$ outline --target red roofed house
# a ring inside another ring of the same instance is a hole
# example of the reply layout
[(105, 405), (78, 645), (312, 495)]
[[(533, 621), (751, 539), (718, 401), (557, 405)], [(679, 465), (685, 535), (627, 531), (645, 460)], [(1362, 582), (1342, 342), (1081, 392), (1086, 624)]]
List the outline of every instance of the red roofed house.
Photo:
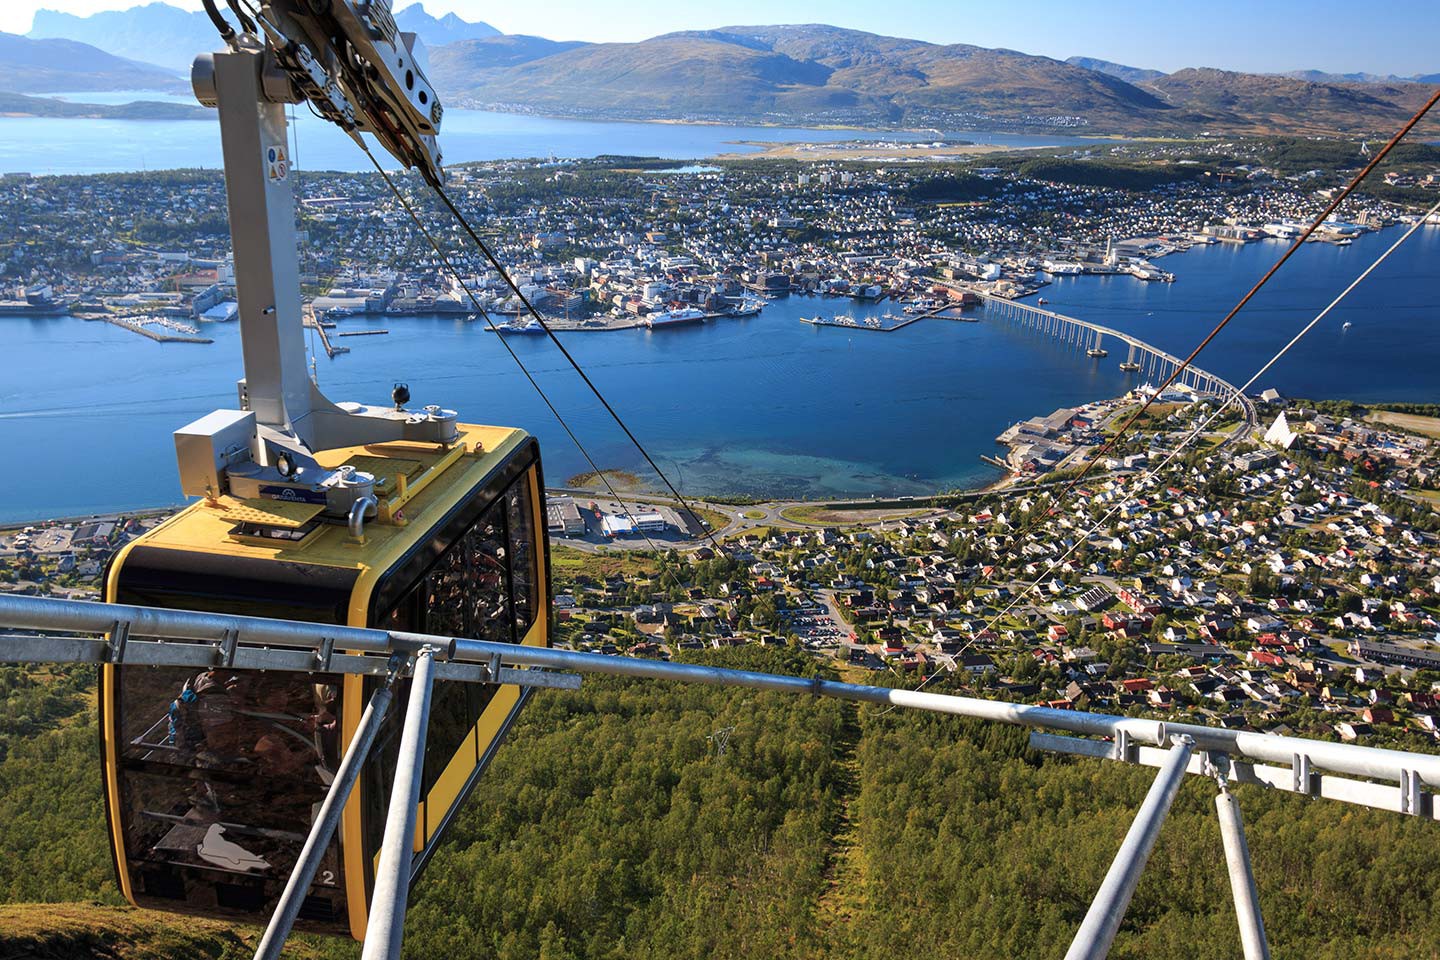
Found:
[(1272, 653), (1256, 650), (1252, 650), (1247, 653), (1247, 661), (1254, 665), (1263, 666), (1276, 667), (1283, 666), (1285, 661), (1282, 656)]

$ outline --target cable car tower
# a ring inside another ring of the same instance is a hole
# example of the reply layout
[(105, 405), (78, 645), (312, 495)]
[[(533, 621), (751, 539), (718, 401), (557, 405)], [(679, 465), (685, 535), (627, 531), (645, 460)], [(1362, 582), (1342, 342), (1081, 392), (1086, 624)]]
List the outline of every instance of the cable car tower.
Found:
[[(433, 185), (441, 183), (441, 104), (425, 74), (423, 44), (412, 34), (399, 32), (385, 0), (273, 0), (256, 6), (228, 0), (238, 31), (207, 1), (205, 6), (226, 47), (195, 59), (191, 84), (200, 103), (218, 109), (244, 364), (236, 408), (212, 413), (174, 432), (182, 492), (201, 499), (118, 554), (105, 578), (107, 600), (163, 608), (260, 615), (333, 626), (413, 631), (548, 647), (550, 602), (543, 480), (537, 442), (519, 429), (462, 423), (457, 412), (434, 404), (413, 409), (407, 385), (396, 383), (390, 403), (334, 402), (321, 393), (306, 368), (286, 105), (304, 102), (368, 150), (364, 133)], [(261, 956), (275, 956), (290, 925), (366, 939), (366, 956), (397, 954), (406, 893), (535, 685), (548, 682), (539, 671), (455, 670), (422, 643), (384, 665), (350, 661), (337, 639), (301, 674), (236, 657), (234, 641), (219, 662), (148, 669), (114, 657), (101, 676), (106, 804), (120, 889), (134, 905), (254, 922), (276, 910)]]

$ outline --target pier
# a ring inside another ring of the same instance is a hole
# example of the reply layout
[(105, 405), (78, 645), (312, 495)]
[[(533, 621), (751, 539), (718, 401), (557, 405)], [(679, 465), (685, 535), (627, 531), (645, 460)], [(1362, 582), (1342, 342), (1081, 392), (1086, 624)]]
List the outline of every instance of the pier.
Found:
[(801, 322), (817, 327), (831, 327), (843, 329), (869, 331), (886, 333), (898, 330), (922, 318), (922, 316), (905, 316), (897, 320), (882, 318), (870, 318), (862, 320), (846, 317), (825, 318), (818, 316), (811, 318), (803, 317), (799, 318)]
[(154, 341), (162, 343), (178, 343), (209, 344), (215, 342), (211, 339), (179, 333), (163, 333), (150, 329), (143, 324), (131, 319), (105, 315), (86, 319), (99, 319), (116, 326), (144, 336)]
[(311, 304), (306, 304), (302, 309), (302, 322), (304, 326), (317, 331), (328, 358), (333, 359), (338, 355), (350, 352), (350, 347), (332, 345), (327, 327), (318, 320)]
[(939, 307), (923, 313), (883, 318), (869, 318), (880, 321), (875, 323), (849, 318), (834, 318), (828, 319), (818, 316), (812, 318), (800, 317), (800, 321), (816, 327), (834, 327), (843, 329), (862, 330), (886, 333), (897, 331), (918, 321), (937, 317), (968, 322), (978, 322), (971, 318), (945, 315), (947, 311), (958, 308), (957, 304), (945, 304)]

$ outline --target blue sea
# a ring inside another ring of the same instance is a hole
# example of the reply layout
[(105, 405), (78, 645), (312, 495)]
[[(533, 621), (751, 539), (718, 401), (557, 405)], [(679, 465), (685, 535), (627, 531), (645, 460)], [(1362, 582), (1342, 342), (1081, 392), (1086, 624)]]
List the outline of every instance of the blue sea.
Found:
[[(454, 108), (445, 112), (442, 137), (446, 164), (513, 158), (591, 158), (602, 154), (687, 159), (761, 151), (759, 144), (778, 142), (829, 142), (877, 138), (930, 141), (943, 137), (939, 131), (884, 134), (765, 126), (572, 120)], [(218, 123), (212, 110), (196, 120), (164, 121), (108, 120), (65, 118), (0, 118), (0, 173), (81, 174), (186, 168), (219, 168), (222, 164)], [(339, 129), (296, 107), (294, 137), (298, 164), (309, 170), (369, 171), (369, 161)], [(1012, 147), (1092, 145), (1103, 141), (1059, 134), (1029, 135), (958, 130), (945, 132), (943, 138)], [(70, 101), (114, 104), (145, 100), (194, 105), (189, 96), (141, 91), (54, 94)]]
[[(1121, 393), (1138, 381), (1118, 370), (1118, 353), (1099, 361), (974, 310), (978, 324), (928, 318), (891, 333), (810, 326), (800, 316), (883, 313), (895, 305), (859, 306), (838, 298), (793, 297), (770, 302), (760, 316), (670, 329), (559, 334), (685, 493), (804, 497), (910, 494), (981, 485), (997, 477), (978, 457), (997, 452), (993, 438), (1018, 419)], [(234, 406), (234, 382), (242, 375), (237, 324), (207, 324), (212, 345), (160, 344), (103, 323), (66, 318), (0, 318), (0, 448), (11, 452), (0, 498), (0, 521), (173, 504), (178, 496), (171, 431), (214, 408)], [(1424, 227), (1258, 384), (1295, 396), (1438, 402), (1440, 392), (1440, 228)], [(520, 425), (540, 436), (550, 484), (584, 470), (584, 462), (482, 323), (432, 317), (347, 318), (340, 329), (385, 328), (387, 336), (345, 338), (352, 353), (318, 363), (321, 388), (333, 399), (384, 402), (395, 380), (409, 382), (416, 405), (438, 403), (458, 409), (466, 421)], [(1044, 290), (1050, 308), (1134, 333), (1175, 354), (1186, 354), (1284, 250), (1276, 241), (1200, 248), (1164, 259), (1176, 283), (1148, 283), (1129, 277), (1061, 279)], [(1393, 227), (1344, 247), (1306, 245), (1196, 362), (1235, 383), (1243, 382), (1399, 234)], [(641, 460), (544, 337), (511, 337), (514, 346), (603, 467), (639, 470)]]

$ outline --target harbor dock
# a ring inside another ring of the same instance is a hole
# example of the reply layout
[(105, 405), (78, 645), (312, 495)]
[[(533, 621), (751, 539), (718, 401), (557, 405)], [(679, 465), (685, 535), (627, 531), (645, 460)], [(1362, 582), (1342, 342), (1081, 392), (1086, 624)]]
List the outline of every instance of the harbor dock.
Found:
[(318, 320), (313, 307), (307, 303), (302, 309), (302, 322), (304, 326), (317, 331), (328, 358), (333, 359), (338, 355), (350, 352), (350, 348), (332, 344), (328, 331), (329, 327), (333, 327), (334, 323), (327, 324)]
[(957, 304), (945, 304), (922, 313), (905, 315), (888, 314), (878, 318), (873, 317), (860, 320), (847, 316), (835, 317), (827, 319), (818, 315), (812, 318), (801, 317), (799, 321), (818, 327), (833, 327), (881, 332), (894, 332), (920, 320), (937, 318), (979, 322), (962, 316), (949, 315), (948, 311), (959, 308)]
[[(166, 328), (175, 332), (163, 332), (151, 329), (145, 323), (134, 319), (107, 315), (93, 315), (82, 318), (89, 320), (101, 320), (112, 325), (137, 333), (159, 343), (178, 343), (209, 344), (215, 342), (210, 338), (201, 337), (181, 331), (182, 325), (173, 322), (165, 324)], [(183, 329), (192, 331), (196, 328), (184, 325)]]

